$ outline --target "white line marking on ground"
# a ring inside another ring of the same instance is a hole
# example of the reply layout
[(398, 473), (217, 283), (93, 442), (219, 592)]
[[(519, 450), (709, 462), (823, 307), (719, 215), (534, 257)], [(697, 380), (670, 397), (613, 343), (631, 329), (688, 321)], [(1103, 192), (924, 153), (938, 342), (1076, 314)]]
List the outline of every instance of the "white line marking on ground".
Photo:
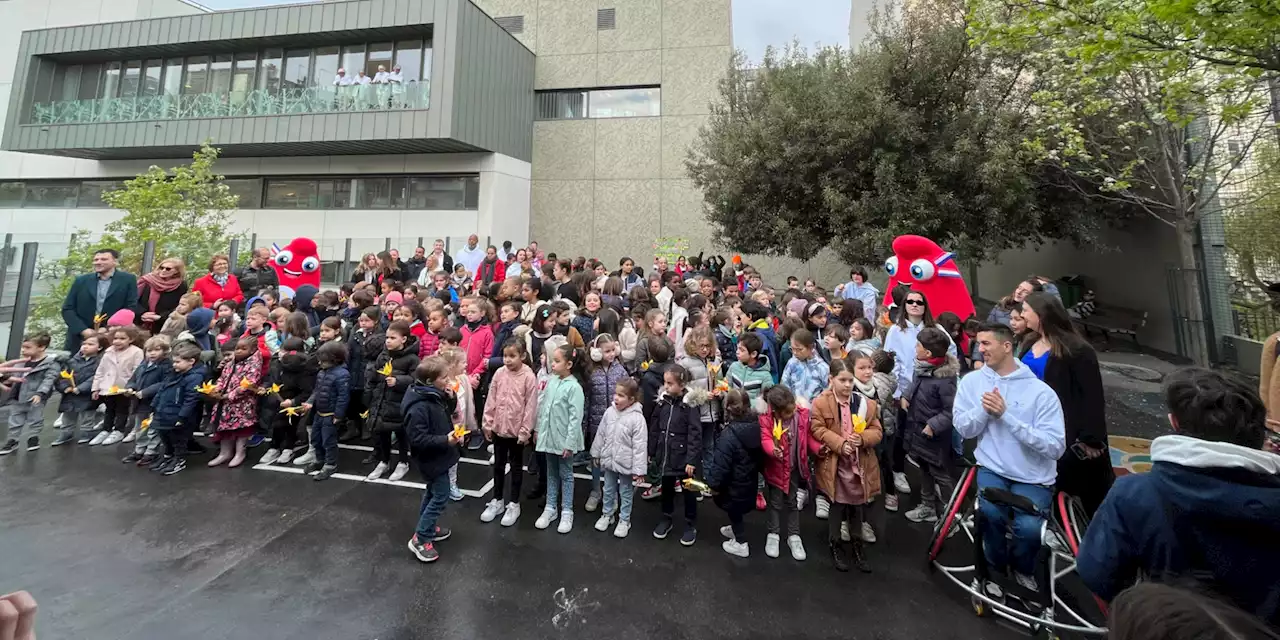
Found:
[[(402, 480), (394, 481), (386, 479), (368, 480), (366, 476), (343, 473), (334, 473), (330, 478), (370, 484), (380, 484), (422, 490), (427, 486), (422, 483)], [(306, 475), (303, 468), (259, 464), (252, 467), (253, 470), (273, 471), (298, 475)], [(493, 489), (493, 480), (489, 479), (480, 490), (460, 489), (464, 496), (475, 498), (479, 498), (488, 494)]]

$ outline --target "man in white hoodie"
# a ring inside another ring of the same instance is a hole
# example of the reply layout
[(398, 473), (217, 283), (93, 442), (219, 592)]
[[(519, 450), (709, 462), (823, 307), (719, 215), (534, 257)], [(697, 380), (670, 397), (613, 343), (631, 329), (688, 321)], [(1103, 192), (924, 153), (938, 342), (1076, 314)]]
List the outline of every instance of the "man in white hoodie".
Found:
[[(1058, 460), (1065, 450), (1065, 431), (1063, 410), (1056, 393), (1014, 356), (1012, 331), (1005, 325), (986, 323), (979, 328), (976, 338), (986, 366), (960, 379), (953, 410), (953, 427), (966, 439), (977, 438), (975, 457), (980, 466), (977, 477), (979, 496), (984, 488), (995, 487), (1029, 499), (1042, 511), (1047, 510), (1052, 500)], [(1034, 567), (1041, 540), (1042, 518), (995, 505), (981, 498), (979, 506), (984, 524), (983, 535), (985, 555), (994, 572), (1001, 573), (1011, 564), (1018, 585), (1035, 591)], [(988, 594), (997, 599), (1003, 595), (998, 586), (988, 583)], [(1012, 518), (1014, 540), (1008, 545), (1005, 534)]]

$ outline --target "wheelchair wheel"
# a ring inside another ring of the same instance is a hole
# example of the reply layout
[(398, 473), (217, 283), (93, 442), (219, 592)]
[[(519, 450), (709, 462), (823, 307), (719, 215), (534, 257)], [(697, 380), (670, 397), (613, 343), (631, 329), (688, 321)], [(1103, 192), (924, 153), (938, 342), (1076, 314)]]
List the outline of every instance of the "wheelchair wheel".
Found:
[(1079, 499), (1070, 496), (1065, 493), (1059, 492), (1057, 496), (1056, 505), (1057, 516), (1064, 532), (1068, 545), (1073, 556), (1078, 556), (1081, 541), (1089, 523), (1089, 519)]
[(945, 509), (945, 513), (940, 516), (934, 529), (933, 536), (929, 549), (928, 559), (931, 567), (939, 554), (953, 523), (957, 522), (965, 501), (976, 482), (977, 467), (969, 467), (965, 471), (955, 489)]

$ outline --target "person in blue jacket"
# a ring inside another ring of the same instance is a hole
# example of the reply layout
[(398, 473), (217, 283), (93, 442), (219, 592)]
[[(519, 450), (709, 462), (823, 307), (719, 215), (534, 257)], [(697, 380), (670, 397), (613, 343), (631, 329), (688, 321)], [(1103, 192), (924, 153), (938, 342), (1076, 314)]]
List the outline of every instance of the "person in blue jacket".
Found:
[(1280, 626), (1280, 555), (1275, 548), (1280, 537), (1280, 456), (1261, 450), (1265, 433), (1266, 410), (1254, 387), (1219, 371), (1191, 367), (1174, 372), (1166, 379), (1164, 393), (1174, 434), (1157, 438), (1151, 443), (1151, 472), (1118, 478), (1088, 528), (1078, 553), (1077, 570), (1085, 585), (1108, 602), (1142, 576), (1144, 580), (1197, 583), (1199, 588), (1223, 597), (1275, 627)]
[(205, 381), (207, 373), (205, 366), (200, 364), (201, 352), (200, 347), (190, 342), (181, 342), (173, 347), (171, 354), (171, 370), (152, 399), (153, 411), (148, 429), (156, 429), (163, 446), (163, 455), (150, 468), (165, 475), (173, 475), (185, 470), (189, 442), (194, 428), (200, 421), (199, 394), (195, 389)]

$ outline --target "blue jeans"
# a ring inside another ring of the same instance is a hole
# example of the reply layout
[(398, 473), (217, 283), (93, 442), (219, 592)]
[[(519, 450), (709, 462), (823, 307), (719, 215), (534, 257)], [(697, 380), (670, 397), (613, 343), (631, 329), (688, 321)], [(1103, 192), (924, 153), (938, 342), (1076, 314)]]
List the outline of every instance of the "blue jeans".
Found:
[(338, 462), (338, 443), (337, 426), (333, 416), (321, 416), (317, 415), (313, 423), (310, 443), (317, 461), (323, 461), (324, 466), (336, 466)]
[(434, 477), (427, 479), (420, 510), (416, 533), (420, 541), (425, 542), (433, 540), (436, 534), (437, 520), (446, 508), (450, 494), (450, 482), (448, 473), (442, 473)]
[(631, 475), (621, 474), (607, 469), (604, 473), (604, 484), (603, 513), (607, 515), (618, 514), (620, 520), (629, 522), (632, 508), (634, 491)]
[(544, 455), (548, 476), (546, 509), (558, 509), (562, 512), (571, 512), (573, 508), (573, 502), (574, 482), (572, 458), (566, 459), (559, 455), (549, 453)]
[[(1016, 572), (1026, 575), (1034, 575), (1036, 556), (1041, 544), (1042, 517), (994, 505), (980, 498), (979, 507), (985, 524), (982, 533), (985, 555), (994, 570), (1004, 572), (1011, 554), (1013, 568)], [(1042, 511), (1047, 510), (1052, 500), (1053, 491), (1051, 487), (1013, 482), (985, 468), (979, 468), (977, 475), (977, 486), (979, 494), (987, 487), (996, 487), (1029, 499)], [(1013, 537), (1010, 549), (1005, 536), (1011, 514)]]

